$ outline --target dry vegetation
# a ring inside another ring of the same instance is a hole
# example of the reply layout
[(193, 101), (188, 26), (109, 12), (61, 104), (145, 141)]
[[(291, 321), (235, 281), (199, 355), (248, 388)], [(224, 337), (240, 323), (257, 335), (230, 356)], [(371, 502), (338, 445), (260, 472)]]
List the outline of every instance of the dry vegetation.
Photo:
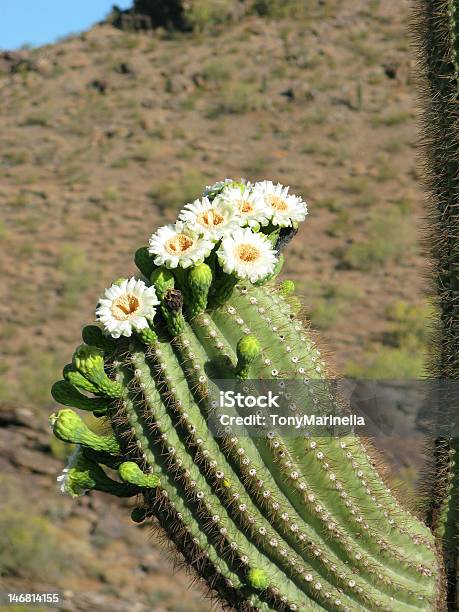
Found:
[[(130, 34), (104, 25), (45, 47), (25, 52), (35, 67), (0, 73), (1, 112), (0, 260), (3, 295), (0, 305), (0, 405), (22, 404), (42, 427), (53, 405), (48, 390), (80, 339), (80, 325), (91, 321), (98, 296), (113, 279), (134, 272), (132, 254), (157, 226), (174, 219), (178, 208), (198, 195), (203, 185), (225, 177), (270, 178), (292, 186), (309, 201), (311, 215), (289, 250), (284, 276), (297, 282), (313, 322), (334, 354), (338, 369), (354, 376), (416, 376), (421, 372), (425, 344), (427, 303), (423, 278), (425, 263), (418, 243), (422, 226), (422, 198), (415, 167), (415, 104), (407, 34), (408, 1), (344, 0), (321, 3), (314, 15), (274, 20), (252, 16), (236, 24), (203, 28), (193, 34)], [(129, 610), (129, 593), (136, 593), (139, 609), (190, 611), (206, 608), (197, 594), (184, 595), (184, 577), (173, 583), (141, 531), (130, 528), (123, 512), (100, 496), (76, 504), (56, 496), (49, 483), (60, 461), (37, 471), (4, 458), (0, 466), (10, 481), (20, 467), (32, 501), (34, 486), (49, 497), (37, 496), (36, 517), (26, 520), (14, 514), (14, 538), (26, 543), (14, 567), (26, 567), (19, 575), (0, 552), (0, 571), (15, 585), (41, 585), (43, 563), (58, 570), (54, 584), (77, 592), (86, 589), (94, 597), (84, 610)], [(28, 437), (37, 461), (44, 451), (59, 458), (63, 448), (50, 446), (45, 434)], [(65, 559), (70, 549), (77, 565), (67, 576)], [(10, 524), (10, 508), (0, 509), (0, 532), (5, 521)], [(113, 522), (96, 521), (100, 511), (109, 512)], [(33, 544), (39, 531), (51, 545)], [(8, 437), (22, 427), (9, 424)]]

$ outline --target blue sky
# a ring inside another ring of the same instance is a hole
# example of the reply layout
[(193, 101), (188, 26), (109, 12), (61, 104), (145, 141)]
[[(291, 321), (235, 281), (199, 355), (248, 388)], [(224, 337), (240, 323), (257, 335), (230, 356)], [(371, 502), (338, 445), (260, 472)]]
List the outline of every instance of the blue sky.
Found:
[(113, 4), (117, 4), (121, 8), (127, 8), (133, 4), (132, 0), (4, 0), (0, 0), (0, 49), (15, 49), (24, 44), (40, 45), (53, 42), (58, 38), (74, 32), (79, 32), (86, 29), (104, 17), (110, 10)]

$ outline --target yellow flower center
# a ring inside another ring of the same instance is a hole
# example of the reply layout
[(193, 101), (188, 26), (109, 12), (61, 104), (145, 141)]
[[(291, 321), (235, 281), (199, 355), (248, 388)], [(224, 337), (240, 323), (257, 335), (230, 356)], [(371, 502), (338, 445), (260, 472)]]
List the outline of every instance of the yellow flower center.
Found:
[(242, 244), (237, 247), (236, 254), (239, 259), (246, 263), (252, 263), (258, 259), (261, 255), (260, 250), (251, 244)]
[(288, 208), (287, 202), (278, 196), (274, 195), (268, 195), (267, 198), (268, 202), (274, 210), (281, 211), (281, 212), (286, 211)]
[(126, 320), (136, 313), (139, 308), (140, 304), (139, 299), (135, 295), (129, 294), (124, 294), (115, 299), (111, 307), (111, 311), (115, 319), (121, 321)]
[(202, 225), (209, 228), (215, 227), (219, 225), (224, 221), (224, 217), (216, 211), (211, 209), (197, 216), (197, 221)]
[(252, 203), (246, 200), (240, 200), (238, 203), (238, 208), (240, 213), (247, 214), (253, 212), (253, 207)]
[(194, 243), (193, 239), (185, 234), (177, 234), (165, 242), (166, 249), (170, 254), (175, 255), (179, 255), (184, 253), (192, 247)]

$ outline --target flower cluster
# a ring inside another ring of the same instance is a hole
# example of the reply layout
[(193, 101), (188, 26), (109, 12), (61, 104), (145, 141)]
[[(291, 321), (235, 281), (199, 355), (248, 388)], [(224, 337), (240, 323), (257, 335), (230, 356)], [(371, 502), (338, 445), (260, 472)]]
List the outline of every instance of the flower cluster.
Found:
[[(254, 183), (226, 179), (205, 188), (202, 198), (186, 205), (179, 214), (176, 222), (159, 228), (150, 238), (148, 250), (156, 266), (164, 266), (170, 269), (180, 268), (185, 269), (200, 264), (212, 256), (213, 266), (217, 262), (223, 272), (254, 283), (272, 275), (278, 261), (277, 241), (286, 227), (294, 229), (306, 218), (307, 205), (300, 197), (290, 193), (288, 187), (268, 181)], [(138, 331), (147, 327), (155, 315), (158, 302), (154, 288), (147, 286), (143, 281), (132, 278), (115, 284), (107, 289), (96, 310), (96, 318), (103, 324), (105, 332), (115, 338), (122, 336), (131, 336), (133, 329)]]
[(212, 186), (207, 187), (202, 198), (186, 205), (179, 214), (177, 222), (160, 228), (150, 239), (149, 252), (154, 258), (154, 264), (173, 268), (180, 267), (185, 268), (203, 262), (214, 249), (223, 271), (255, 282), (272, 273), (276, 262), (276, 253), (269, 235), (281, 228), (294, 227), (306, 218), (307, 210), (305, 202), (299, 197), (289, 193), (289, 188), (268, 181), (252, 184), (241, 182), (234, 182), (227, 179)]

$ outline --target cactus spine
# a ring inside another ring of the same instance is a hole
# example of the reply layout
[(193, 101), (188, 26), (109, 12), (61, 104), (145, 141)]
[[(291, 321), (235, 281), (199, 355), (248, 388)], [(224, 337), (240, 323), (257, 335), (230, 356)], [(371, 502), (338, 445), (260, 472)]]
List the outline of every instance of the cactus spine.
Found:
[[(281, 386), (284, 379), (296, 380), (304, 391), (300, 405), (289, 406), (295, 416), (340, 410), (326, 380), (328, 371), (307, 326), (297, 317), (298, 303), (291, 280), (275, 285), (281, 259), (279, 250), (295, 232), (306, 211), (304, 203), (281, 186), (270, 183), (251, 185), (226, 181), (207, 189), (202, 200), (187, 206), (177, 225), (161, 228), (134, 257), (143, 279), (120, 280), (107, 290), (96, 311), (101, 326), (87, 326), (83, 331), (84, 344), (76, 350), (71, 365), (64, 368), (64, 379), (52, 387), (57, 402), (92, 412), (111, 427), (103, 436), (92, 432), (75, 412), (65, 408), (50, 417), (55, 436), (79, 446), (61, 480), (62, 490), (75, 496), (93, 488), (119, 495), (141, 495), (131, 517), (138, 522), (154, 517), (171, 542), (220, 599), (236, 610), (434, 610), (440, 601), (440, 571), (433, 536), (426, 526), (400, 506), (383, 482), (363, 444), (355, 435), (320, 436), (312, 429), (302, 436), (284, 436), (278, 429), (266, 427), (215, 436), (209, 429), (212, 390), (221, 379), (269, 380)], [(110, 479), (102, 466), (118, 470), (119, 480)], [(219, 233), (215, 227), (220, 224), (227, 229)]]

